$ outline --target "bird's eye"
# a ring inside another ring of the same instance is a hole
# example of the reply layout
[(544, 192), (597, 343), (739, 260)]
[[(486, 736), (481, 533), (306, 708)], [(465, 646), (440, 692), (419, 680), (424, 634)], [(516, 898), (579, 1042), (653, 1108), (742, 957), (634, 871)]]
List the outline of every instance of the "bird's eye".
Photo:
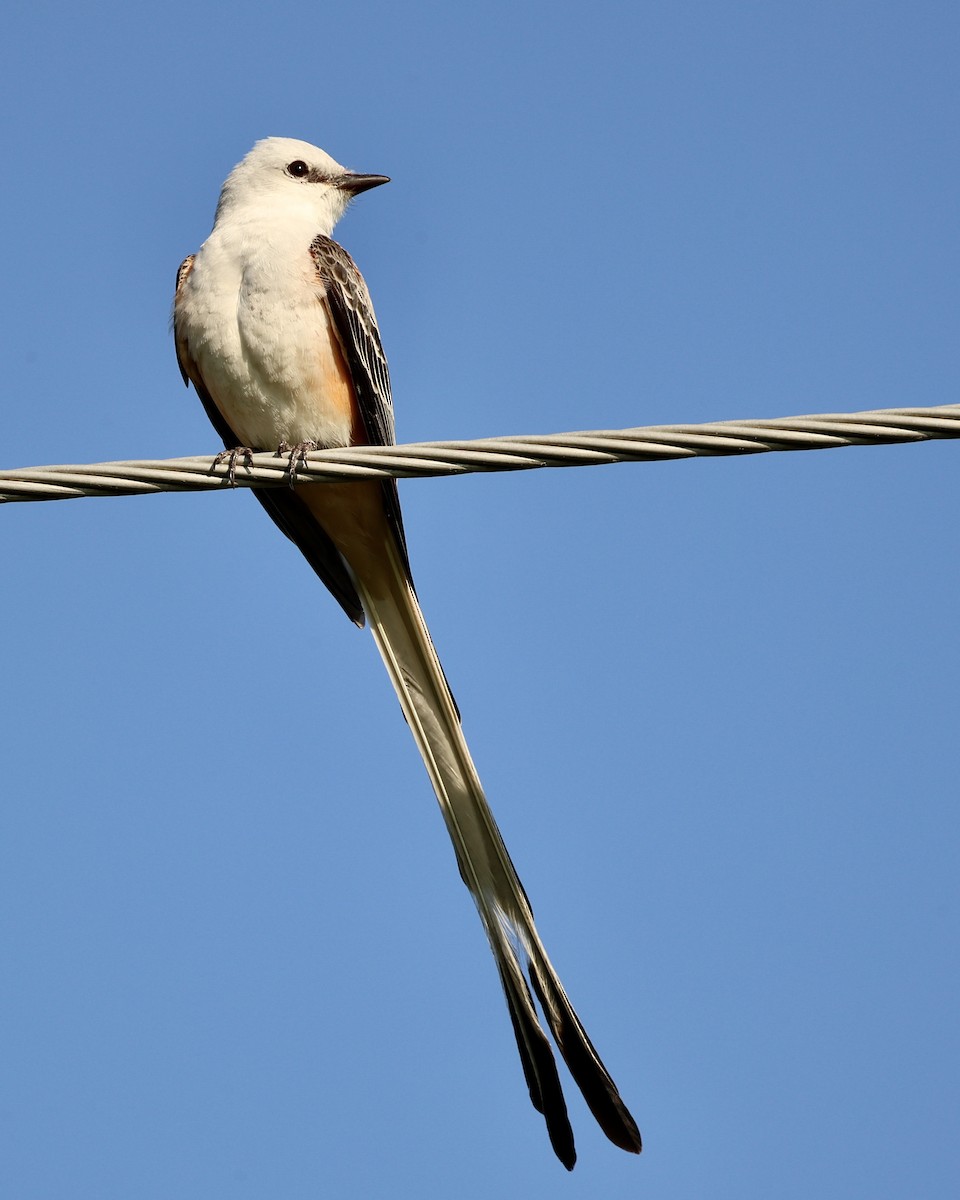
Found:
[(288, 174), (295, 178), (304, 178), (309, 172), (309, 166), (302, 160), (295, 160), (288, 164), (286, 169)]

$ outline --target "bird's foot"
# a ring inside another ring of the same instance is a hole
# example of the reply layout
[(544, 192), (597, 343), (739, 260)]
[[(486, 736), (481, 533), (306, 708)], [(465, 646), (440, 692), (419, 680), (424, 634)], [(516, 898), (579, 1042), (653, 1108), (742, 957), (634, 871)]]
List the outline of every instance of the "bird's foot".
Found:
[(320, 448), (315, 440), (304, 440), (292, 446), (285, 441), (281, 442), (276, 451), (278, 457), (287, 456), (288, 463), (289, 485), (292, 489), (296, 485), (298, 471), (307, 465), (307, 454)]
[(249, 469), (252, 465), (252, 458), (254, 451), (248, 447), (237, 447), (232, 449), (222, 451), (215, 457), (214, 462), (215, 467), (227, 462), (228, 466), (227, 476), (230, 486), (236, 486), (236, 476), (237, 462), (242, 459), (245, 467)]

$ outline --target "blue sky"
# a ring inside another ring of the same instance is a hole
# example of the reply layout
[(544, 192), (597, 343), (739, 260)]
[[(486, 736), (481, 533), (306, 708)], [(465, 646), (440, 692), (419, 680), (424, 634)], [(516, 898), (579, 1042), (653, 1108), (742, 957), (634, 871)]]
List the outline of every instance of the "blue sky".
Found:
[[(645, 1134), (640, 1160), (608, 1146), (569, 1085), (581, 1162), (568, 1178), (527, 1099), (495, 973), (425, 777), (370, 639), (354, 630), (249, 496), (238, 493), (9, 506), (2, 511), (3, 800), (0, 839), (0, 1126), (7, 1194), (31, 1200), (370, 1197), (955, 1197), (959, 1185), (957, 714), (957, 444), (944, 444), (411, 482), (401, 488), (417, 584), (487, 789), (564, 982)], [(256, 138), (277, 133), (312, 140), (355, 169), (392, 175), (391, 185), (361, 198), (337, 231), (368, 277), (390, 359), (402, 441), (957, 402), (959, 13), (948, 3), (413, 4), (160, 6), (22, 6), (6, 18), (0, 69), (4, 108), (3, 466), (214, 452), (218, 441), (177, 371), (167, 322), (176, 266), (208, 234), (220, 181)]]

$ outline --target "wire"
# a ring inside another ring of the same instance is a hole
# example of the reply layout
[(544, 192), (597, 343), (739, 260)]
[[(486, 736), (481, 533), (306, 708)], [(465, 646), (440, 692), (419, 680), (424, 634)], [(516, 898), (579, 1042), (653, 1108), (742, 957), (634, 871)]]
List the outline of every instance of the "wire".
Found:
[[(384, 447), (366, 446), (310, 452), (296, 462), (297, 482), (326, 482), (394, 477), (413, 478), (488, 472), (651, 461), (900, 443), (960, 437), (960, 404), (701, 424), (662, 425), (624, 429), (403, 444)], [(229, 462), (208, 456), (0, 470), (0, 502), (30, 501), (220, 489), (231, 486), (276, 487), (290, 484), (289, 455), (265, 452), (237, 457), (233, 480)]]

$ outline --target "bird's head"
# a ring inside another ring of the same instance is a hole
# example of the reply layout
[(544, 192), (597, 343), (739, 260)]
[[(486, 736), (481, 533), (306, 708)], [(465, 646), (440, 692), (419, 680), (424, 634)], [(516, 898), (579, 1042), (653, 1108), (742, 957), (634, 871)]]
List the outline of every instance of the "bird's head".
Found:
[(360, 193), (389, 181), (387, 176), (354, 173), (339, 164), (321, 149), (309, 143), (294, 139), (271, 137), (257, 142), (245, 157), (234, 167), (223, 186), (217, 208), (216, 221), (222, 217), (261, 216), (274, 220), (303, 219), (310, 221), (315, 232), (329, 235), (353, 198)]

